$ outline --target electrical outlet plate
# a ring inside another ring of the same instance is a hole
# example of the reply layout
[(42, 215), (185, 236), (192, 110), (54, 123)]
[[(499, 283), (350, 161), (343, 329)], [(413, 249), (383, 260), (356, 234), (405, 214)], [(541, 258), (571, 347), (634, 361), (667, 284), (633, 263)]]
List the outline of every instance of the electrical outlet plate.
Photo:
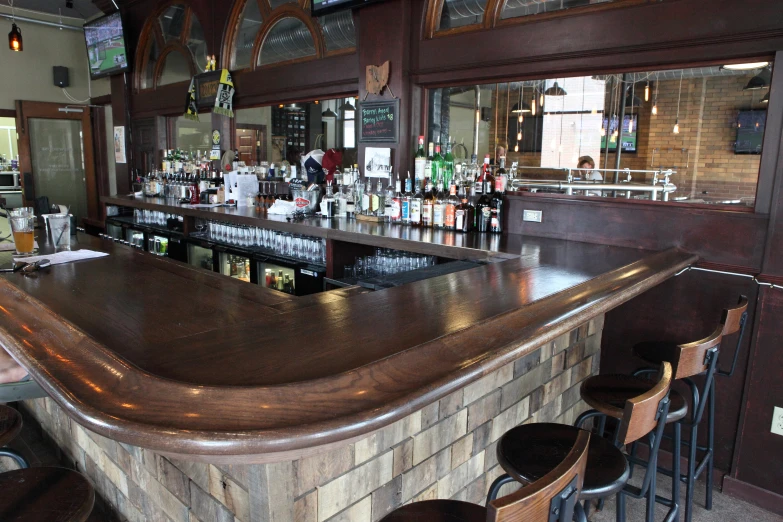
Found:
[(783, 436), (783, 408), (779, 407), (774, 407), (773, 414), (771, 432), (775, 434)]
[(542, 211), (538, 210), (523, 210), (523, 221), (528, 222), (538, 222), (538, 223), (542, 222)]

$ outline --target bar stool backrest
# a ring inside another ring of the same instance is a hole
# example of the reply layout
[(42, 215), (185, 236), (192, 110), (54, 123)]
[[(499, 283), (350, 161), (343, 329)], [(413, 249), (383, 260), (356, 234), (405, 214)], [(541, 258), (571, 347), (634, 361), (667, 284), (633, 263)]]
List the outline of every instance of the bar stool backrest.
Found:
[(678, 352), (674, 361), (675, 369), (675, 380), (687, 378), (707, 371), (711, 365), (711, 361), (717, 357), (717, 353), (722, 339), (724, 329), (724, 325), (719, 325), (711, 335), (703, 339), (689, 343), (678, 345)]
[(659, 381), (653, 388), (641, 395), (626, 401), (623, 417), (620, 423), (618, 441), (622, 444), (628, 444), (642, 438), (655, 429), (658, 423), (661, 401), (667, 397), (670, 389), (673, 377), (672, 365), (668, 362), (663, 362), (661, 366)]
[(718, 371), (718, 373), (724, 376), (731, 377), (735, 371), (747, 320), (747, 316), (748, 300), (746, 296), (740, 294), (738, 304), (735, 308), (724, 309), (721, 321), (723, 327), (723, 336), (726, 337), (738, 332), (739, 334), (731, 366), (728, 371)]
[[(557, 467), (535, 482), (507, 496), (495, 499), (487, 507), (487, 522), (532, 522), (556, 520), (563, 522), (571, 522), (575, 505), (582, 487), (587, 460), (590, 433), (585, 430), (580, 430), (573, 447), (565, 458)], [(554, 509), (559, 510), (555, 514)]]

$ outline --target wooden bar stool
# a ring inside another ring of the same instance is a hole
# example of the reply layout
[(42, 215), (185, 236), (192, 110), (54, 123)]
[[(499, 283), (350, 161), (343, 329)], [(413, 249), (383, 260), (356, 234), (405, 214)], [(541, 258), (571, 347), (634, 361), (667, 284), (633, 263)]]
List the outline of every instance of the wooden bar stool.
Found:
[(528, 424), (515, 427), (501, 437), (497, 449), (499, 463), (508, 474), (497, 479), (490, 488), (489, 499), (494, 498), (501, 485), (513, 479), (525, 484), (535, 481), (553, 467), (583, 431), (580, 426), (589, 419), (611, 417), (619, 420), (614, 443), (596, 434), (591, 438), (583, 487), (579, 498), (587, 503), (593, 499), (600, 499), (613, 495), (617, 496), (617, 522), (625, 522), (625, 495), (637, 498), (647, 498), (647, 520), (652, 521), (655, 490), (655, 474), (651, 472), (646, 475), (640, 489), (627, 484), (630, 475), (627, 458), (619, 447), (646, 436), (651, 439), (652, 459), (656, 457), (669, 407), (668, 395), (673, 375), (671, 365), (663, 362), (659, 381), (645, 388), (636, 396), (627, 397), (620, 407), (597, 400), (589, 394), (589, 379), (583, 383), (581, 390), (583, 397), (590, 397), (588, 404), (596, 409), (581, 414), (575, 427), (561, 424)]
[[(744, 296), (740, 296), (737, 306), (724, 310), (720, 323), (717, 329), (723, 337), (739, 333), (731, 365), (728, 371), (717, 370), (719, 341), (710, 356), (712, 365), (705, 360), (703, 365), (694, 360), (682, 365), (685, 348), (704, 341), (682, 345), (663, 342), (646, 342), (635, 345), (633, 349), (634, 354), (651, 364), (659, 364), (663, 360), (671, 361), (675, 368), (675, 379), (681, 380), (689, 387), (692, 402), (689, 418), (679, 421), (674, 427), (674, 453), (677, 461), (671, 470), (662, 469), (661, 472), (673, 476), (680, 476), (680, 480), (686, 483), (685, 521), (690, 522), (692, 518), (693, 493), (695, 480), (706, 470), (706, 491), (705, 506), (708, 511), (712, 508), (714, 454), (715, 384), (715, 375), (731, 377), (735, 371), (747, 320), (748, 299)], [(707, 446), (699, 446), (697, 442), (698, 426), (701, 422), (706, 405), (708, 417), (708, 439)], [(681, 444), (685, 444), (688, 450), (688, 470), (683, 476), (679, 472), (679, 457)], [(690, 430), (690, 438), (687, 442), (680, 439), (681, 425)], [(690, 378), (696, 375), (704, 375), (704, 382), (701, 388)], [(642, 376), (654, 370), (643, 368), (634, 372), (634, 376)], [(703, 458), (697, 462), (697, 450), (703, 452)], [(680, 494), (677, 486), (673, 492), (673, 498)]]
[(36, 467), (5, 472), (0, 474), (0, 519), (4, 522), (29, 522), (33, 521), (60, 522), (85, 522), (91, 513), (95, 498), (94, 489), (85, 477), (78, 472), (63, 468), (51, 467)]
[(13, 440), (20, 433), (23, 424), (21, 415), (14, 409), (6, 405), (0, 404), (0, 457), (4, 456), (11, 458), (16, 461), (20, 468), (26, 468), (30, 466), (25, 459), (17, 452), (5, 446)]
[(382, 522), (535, 522), (571, 522), (575, 512), (579, 514), (581, 510), (577, 500), (582, 484), (588, 457), (588, 448), (591, 438), (590, 433), (580, 429), (571, 446), (564, 453), (565, 458), (550, 471), (532, 484), (504, 497), (493, 500), (487, 507), (460, 501), (446, 500), (434, 500), (413, 503), (399, 508), (383, 518)]

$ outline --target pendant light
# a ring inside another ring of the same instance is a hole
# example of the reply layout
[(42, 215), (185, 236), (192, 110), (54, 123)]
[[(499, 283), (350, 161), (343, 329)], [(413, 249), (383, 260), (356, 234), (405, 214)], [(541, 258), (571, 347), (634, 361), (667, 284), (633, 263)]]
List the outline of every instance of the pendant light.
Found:
[(770, 86), (771, 75), (769, 69), (765, 68), (756, 75), (750, 79), (746, 86), (742, 89), (745, 91), (758, 90), (766, 88)]
[(356, 110), (355, 106), (350, 103), (350, 101), (346, 101), (346, 102), (342, 104), (339, 108), (339, 110), (343, 112), (350, 111), (355, 112)]
[(21, 31), (18, 27), (15, 22), (15, 15), (14, 11), (13, 0), (9, 0), (9, 5), (12, 11), (12, 26), (11, 30), (8, 35), (9, 45), (9, 49), (15, 52), (19, 52), (23, 51), (23, 41)]
[(650, 96), (650, 85), (649, 80), (648, 80), (645, 86), (644, 97), (645, 102), (649, 102)]
[(548, 88), (543, 92), (548, 96), (557, 96), (559, 97), (567, 95), (567, 92), (561, 87), (559, 85), (557, 81), (555, 81), (552, 87)]
[(536, 115), (536, 102), (535, 97), (534, 97), (531, 102), (531, 115), (534, 116)]
[[(629, 134), (633, 132), (634, 117), (633, 113), (635, 97), (635, 84), (636, 83), (632, 84), (632, 89), (629, 94), (631, 99), (631, 108), (630, 106), (631, 111), (629, 119), (628, 130)], [(639, 105), (641, 105), (641, 100), (639, 100)], [(620, 122), (621, 127), (624, 122)]]
[(659, 82), (657, 82), (656, 81), (654, 98), (653, 105), (651, 112), (654, 116), (658, 114), (657, 97), (658, 99), (658, 86)]
[(337, 114), (329, 108), (327, 108), (322, 114), (322, 118), (337, 118)]
[(12, 51), (19, 52), (23, 51), (23, 43), (21, 31), (15, 23), (12, 23), (12, 28), (8, 35), (9, 41), (9, 49)]
[(679, 119), (679, 113), (682, 87), (682, 83), (684, 71), (681, 70), (681, 75), (678, 94), (677, 111), (677, 115), (674, 127), (673, 128), (673, 134), (680, 134)]

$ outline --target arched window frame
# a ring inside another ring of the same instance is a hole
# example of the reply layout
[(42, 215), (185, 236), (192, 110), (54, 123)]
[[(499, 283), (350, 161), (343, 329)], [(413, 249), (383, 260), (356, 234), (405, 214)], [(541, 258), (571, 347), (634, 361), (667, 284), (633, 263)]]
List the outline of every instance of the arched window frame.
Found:
[[(294, 63), (310, 61), (336, 55), (351, 54), (357, 51), (355, 47), (346, 48), (327, 52), (324, 33), (319, 22), (310, 15), (311, 4), (309, 0), (299, 0), (281, 5), (273, 10), (268, 0), (236, 0), (229, 18), (228, 29), (225, 33), (221, 63), (229, 64), (229, 68), (233, 71), (241, 70), (246, 71), (269, 68)], [(264, 42), (276, 24), (284, 18), (294, 18), (303, 22), (311, 33), (316, 51), (316, 55), (263, 65), (258, 65), (259, 57)], [(240, 26), (240, 21), (246, 5), (251, 1), (257, 2), (263, 20), (255, 39), (249, 67), (238, 69), (235, 65), (236, 41)]]
[[(191, 75), (199, 73), (194, 56), (187, 46), (190, 35), (192, 18), (195, 14), (191, 5), (185, 0), (170, 0), (161, 5), (147, 18), (139, 38), (139, 45), (136, 52), (136, 73), (134, 79), (134, 88), (137, 92), (157, 89), (167, 57), (171, 52), (177, 52), (183, 55), (188, 62)], [(185, 11), (182, 31), (177, 39), (166, 42), (159, 21), (160, 16), (172, 5), (182, 5)], [(153, 41), (157, 44), (159, 51), (159, 57), (154, 69), (151, 87), (142, 87), (143, 82), (149, 59), (150, 46)], [(208, 49), (209, 55), (209, 45), (207, 41)]]
[(454, 28), (444, 29), (438, 29), (445, 0), (428, 0), (424, 28), (424, 39), (430, 39), (436, 37), (492, 28), (529, 23), (566, 16), (570, 16), (590, 12), (634, 6), (643, 4), (658, 3), (665, 0), (614, 0), (610, 2), (583, 6), (533, 15), (504, 19), (500, 19), (507, 0), (488, 0), (487, 5), (482, 22)]

